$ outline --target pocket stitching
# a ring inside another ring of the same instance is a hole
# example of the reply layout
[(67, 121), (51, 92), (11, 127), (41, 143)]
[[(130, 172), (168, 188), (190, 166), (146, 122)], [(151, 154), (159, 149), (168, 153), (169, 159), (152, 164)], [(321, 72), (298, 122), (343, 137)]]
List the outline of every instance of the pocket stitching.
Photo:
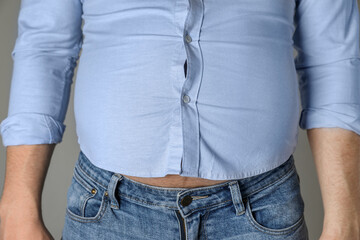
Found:
[[(282, 234), (286, 234), (291, 231), (304, 221), (304, 212), (302, 215), (294, 224), (288, 227), (281, 229), (274, 229), (268, 228), (258, 223), (252, 214), (252, 210), (250, 204), (249, 196), (253, 194), (250, 194), (245, 197), (246, 201), (246, 214), (249, 220), (255, 228), (265, 233), (273, 234), (278, 235)], [(296, 169), (294, 165), (289, 171), (280, 178), (265, 187), (261, 188), (259, 191), (255, 191), (258, 192), (264, 190), (271, 186), (272, 187), (282, 183), (292, 176), (292, 175), (296, 173)]]
[(97, 214), (93, 217), (85, 217), (79, 216), (70, 211), (69, 208), (66, 208), (66, 212), (70, 218), (76, 221), (85, 223), (88, 222), (93, 222), (98, 221), (106, 214), (104, 214), (106, 210), (108, 203), (107, 199), (106, 198), (105, 191), (102, 197), (101, 205)]
[[(91, 222), (96, 221), (101, 219), (107, 204), (105, 192), (104, 192), (102, 197), (101, 200), (101, 205), (98, 212), (97, 213), (94, 217), (83, 217), (78, 215), (74, 213), (67, 207), (66, 208), (67, 212), (72, 219), (82, 222)], [(99, 192), (99, 188), (96, 184), (85, 180), (86, 177), (82, 176), (83, 175), (77, 171), (79, 170), (75, 167), (73, 174), (74, 178), (74, 180), (82, 186), (85, 190), (89, 192), (85, 202), (86, 203), (89, 199), (94, 197), (96, 193), (94, 194), (91, 193), (92, 188), (96, 189), (97, 193)], [(83, 215), (84, 212), (85, 204), (81, 205), (83, 206), (79, 206), (79, 210), (80, 208)]]
[(264, 190), (270, 187), (275, 186), (278, 184), (279, 184), (284, 181), (294, 173), (296, 169), (294, 164), (288, 171), (279, 178), (268, 184), (246, 195), (245, 197), (248, 197), (254, 194)]
[(258, 223), (254, 218), (252, 214), (250, 204), (248, 199), (247, 198), (246, 209), (246, 214), (251, 224), (257, 229), (262, 232), (271, 234), (278, 235), (286, 234), (298, 228), (304, 221), (304, 214), (292, 225), (288, 227), (280, 229), (274, 229), (268, 228)]

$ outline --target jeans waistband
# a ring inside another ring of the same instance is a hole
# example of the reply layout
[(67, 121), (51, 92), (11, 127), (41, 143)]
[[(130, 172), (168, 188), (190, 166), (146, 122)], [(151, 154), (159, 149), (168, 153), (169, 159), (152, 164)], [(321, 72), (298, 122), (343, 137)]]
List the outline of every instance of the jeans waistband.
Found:
[(126, 177), (121, 174), (106, 170), (98, 167), (93, 164), (82, 151), (80, 151), (78, 160), (75, 165), (78, 170), (88, 178), (95, 182), (101, 187), (108, 192), (111, 203), (111, 207), (115, 209), (119, 208), (119, 202), (121, 198), (125, 198), (136, 203), (154, 208), (166, 208), (174, 210), (179, 210), (183, 218), (187, 217), (194, 212), (202, 209), (220, 207), (229, 204), (234, 204), (238, 216), (245, 212), (245, 202), (247, 197), (261, 190), (274, 184), (289, 175), (295, 170), (293, 154), (281, 165), (267, 172), (247, 178), (232, 180), (218, 184), (209, 186), (190, 188), (170, 188), (154, 186), (135, 181)]

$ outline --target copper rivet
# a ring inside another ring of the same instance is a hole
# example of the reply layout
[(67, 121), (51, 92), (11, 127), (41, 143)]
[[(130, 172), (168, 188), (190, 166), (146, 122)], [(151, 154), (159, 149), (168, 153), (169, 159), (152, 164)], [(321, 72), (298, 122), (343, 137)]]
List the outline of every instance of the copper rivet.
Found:
[(106, 190), (105, 195), (106, 196), (108, 196), (108, 192)]
[(96, 189), (93, 188), (91, 191), (92, 194), (95, 194), (96, 193)]

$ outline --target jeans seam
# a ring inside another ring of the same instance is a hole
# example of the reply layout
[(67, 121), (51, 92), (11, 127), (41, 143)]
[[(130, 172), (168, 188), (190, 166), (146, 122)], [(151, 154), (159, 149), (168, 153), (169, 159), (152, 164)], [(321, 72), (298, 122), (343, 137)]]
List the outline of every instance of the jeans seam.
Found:
[[(291, 226), (283, 230), (272, 230), (268, 228), (262, 226), (253, 222), (254, 221), (250, 215), (252, 214), (249, 211), (247, 216), (249, 219), (249, 221), (255, 228), (264, 233), (275, 235), (282, 235), (287, 234), (293, 231), (302, 225), (305, 221), (304, 215), (303, 213), (299, 220)], [(248, 202), (247, 204), (249, 204)]]
[(260, 187), (260, 188), (253, 191), (244, 196), (244, 198), (248, 197), (254, 194), (272, 186), (281, 182), (287, 179), (295, 170), (295, 165), (293, 165), (288, 171), (275, 180), (264, 186)]
[(99, 211), (95, 217), (82, 217), (77, 215), (72, 212), (67, 208), (66, 207), (66, 212), (69, 217), (75, 221), (85, 223), (89, 223), (93, 222), (100, 221), (104, 215), (108, 204), (108, 199), (106, 199), (106, 195), (104, 194), (103, 193), (102, 199), (102, 203), (100, 207)]
[(95, 179), (88, 174), (81, 166), (82, 165), (78, 164), (76, 165), (78, 166), (80, 171), (88, 178), (102, 187), (103, 187), (104, 191), (105, 189), (106, 191), (107, 187), (100, 183)]
[(179, 219), (176, 213), (176, 209), (174, 212), (173, 210), (173, 215), (174, 213), (176, 220), (177, 218), (178, 225), (180, 230), (179, 233), (180, 238), (178, 239), (181, 239), (182, 234), (181, 236), (182, 232), (181, 234), (181, 224)]
[(208, 209), (207, 211), (204, 218), (203, 227), (204, 231), (205, 239), (206, 240), (208, 239), (207, 234), (206, 228), (205, 225), (206, 227), (206, 222), (208, 218), (209, 214), (210, 216), (210, 212)]
[(73, 172), (73, 176), (76, 181), (84, 188), (90, 193), (93, 187), (94, 186), (90, 186), (92, 185), (86, 182), (85, 183), (83, 179), (81, 178), (83, 178), (75, 169), (75, 172)]
[[(177, 207), (176, 206), (162, 205), (155, 204), (150, 202), (144, 201), (140, 199), (132, 197), (128, 195), (122, 194), (120, 194), (120, 196), (125, 198), (131, 200), (131, 202), (136, 202), (141, 203), (152, 206), (165, 207), (171, 209), (177, 209)], [(227, 202), (232, 201), (233, 200), (229, 199), (218, 203), (207, 205), (205, 205), (201, 207), (196, 208), (190, 211), (189, 213), (191, 213), (195, 210), (203, 208), (215, 207), (216, 206), (221, 205)]]
[(227, 202), (232, 201), (232, 199), (230, 199), (214, 204), (206, 205), (196, 208), (195, 208), (190, 211), (189, 212), (187, 215), (192, 213), (193, 212), (198, 209), (207, 208), (209, 208), (221, 205)]

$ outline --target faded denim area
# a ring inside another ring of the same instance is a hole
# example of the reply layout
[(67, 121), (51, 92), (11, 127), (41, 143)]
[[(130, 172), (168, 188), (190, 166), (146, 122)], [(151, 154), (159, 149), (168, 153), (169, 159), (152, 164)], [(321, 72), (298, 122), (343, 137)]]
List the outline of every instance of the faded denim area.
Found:
[(308, 231), (304, 216), (304, 203), (300, 191), (299, 176), (295, 167), (293, 155), (282, 165), (270, 171), (248, 178), (232, 180), (219, 184), (205, 187), (189, 188), (167, 188), (148, 185), (127, 178), (120, 174), (95, 167), (81, 150), (75, 166), (73, 178), (67, 193), (67, 204), (64, 228), (62, 232), (62, 240), (77, 240), (81, 239), (94, 240), (104, 239), (109, 240), (121, 239), (128, 240), (188, 240), (192, 239), (209, 240), (299, 240), (308, 240)]

